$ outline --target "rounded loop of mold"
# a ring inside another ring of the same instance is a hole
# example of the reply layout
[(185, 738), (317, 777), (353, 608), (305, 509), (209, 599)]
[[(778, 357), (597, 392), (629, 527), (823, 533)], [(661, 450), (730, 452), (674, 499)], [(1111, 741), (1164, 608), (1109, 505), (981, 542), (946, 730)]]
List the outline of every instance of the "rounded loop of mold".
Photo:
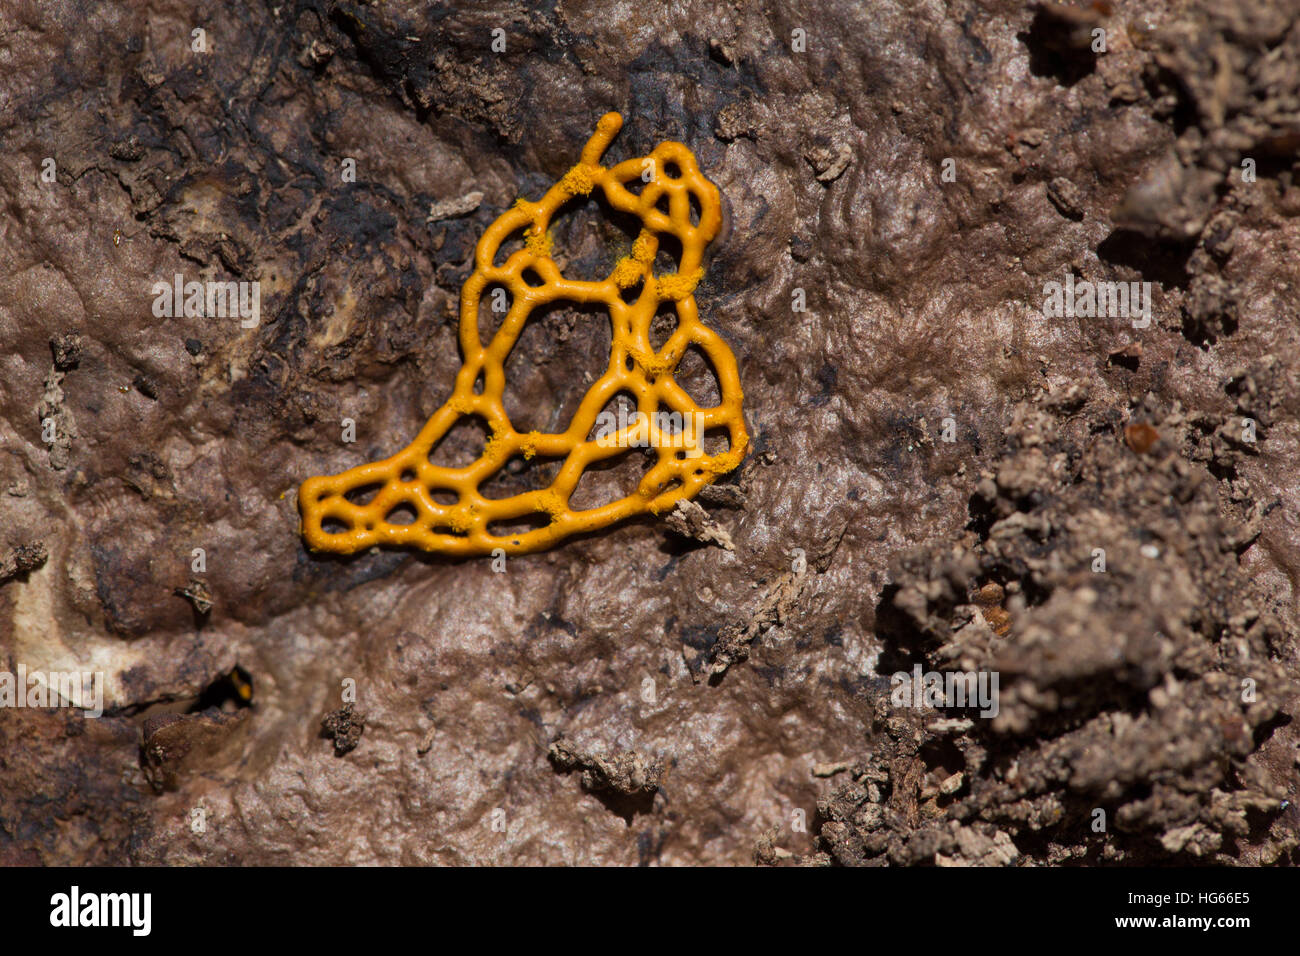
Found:
[[(666, 511), (741, 463), (748, 445), (736, 359), (726, 343), (700, 321), (693, 293), (704, 274), (705, 250), (722, 227), (722, 198), (685, 145), (666, 141), (646, 155), (603, 168), (601, 158), (623, 124), (619, 113), (603, 115), (575, 165), (537, 202), (521, 199), (486, 228), (475, 249), (475, 269), (462, 287), (459, 340), (464, 362), (449, 400), (431, 417), (411, 444), (390, 458), (303, 482), (298, 493), (305, 543), (319, 552), (352, 553), (380, 544), (462, 556), (543, 550), (574, 534), (596, 530), (635, 515)], [(516, 431), (504, 409), (505, 362), (534, 309), (558, 300), (603, 306), (610, 315), (612, 335), (608, 370), (589, 387), (565, 431), (552, 434)], [(605, 279), (596, 282), (567, 279), (551, 254), (550, 222), (565, 201), (599, 188), (614, 209), (635, 216), (642, 226), (630, 252)], [(588, 467), (643, 447), (653, 448), (657, 458), (630, 494), (592, 509), (574, 510), (569, 501)], [(563, 462), (548, 486), (503, 498), (484, 498), (479, 488), (515, 457), (556, 459)], [(455, 468), (431, 461), (451, 429), (468, 417), (477, 417), (487, 431), (482, 450), (473, 461)], [(716, 376), (720, 402), (702, 409), (673, 376), (692, 346), (705, 354)], [(482, 296), (493, 286), (508, 289), (511, 304), (489, 342), (480, 341), (479, 314)], [(636, 415), (594, 437), (608, 405), (620, 393), (635, 397)], [(676, 328), (659, 350), (650, 345), (650, 324), (665, 302), (676, 312)], [(666, 235), (681, 248), (676, 272), (655, 273), (655, 260)], [(702, 448), (705, 429), (726, 429), (730, 439), (727, 451), (711, 455)], [(503, 242), (522, 233), (523, 247), (496, 263)], [(501, 527), (514, 522), (527, 525), (514, 531)]]

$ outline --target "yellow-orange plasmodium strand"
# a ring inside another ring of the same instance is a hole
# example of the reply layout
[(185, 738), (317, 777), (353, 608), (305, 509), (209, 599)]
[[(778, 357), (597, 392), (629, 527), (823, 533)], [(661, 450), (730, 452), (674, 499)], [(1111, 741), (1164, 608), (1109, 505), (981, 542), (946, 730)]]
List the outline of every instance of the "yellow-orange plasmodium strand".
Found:
[[(462, 288), (459, 339), (464, 361), (450, 398), (429, 420), (412, 443), (396, 455), (331, 476), (308, 478), (299, 489), (302, 535), (311, 549), (347, 554), (378, 545), (403, 546), (460, 556), (531, 552), (547, 548), (573, 534), (597, 530), (641, 513), (663, 513), (741, 463), (748, 445), (736, 359), (725, 341), (700, 321), (693, 293), (704, 274), (703, 252), (721, 226), (720, 196), (715, 186), (701, 174), (691, 151), (681, 143), (663, 142), (650, 154), (604, 168), (599, 161), (623, 123), (617, 112), (602, 116), (578, 163), (536, 203), (520, 200), (490, 225), (475, 247), (475, 269)], [(586, 392), (567, 429), (560, 433), (516, 432), (503, 406), (504, 363), (534, 308), (557, 301), (604, 305), (611, 319), (612, 341), (608, 369)], [(574, 511), (568, 502), (588, 466), (621, 455), (643, 455), (643, 448), (628, 447), (632, 425), (600, 442), (592, 437), (598, 416), (620, 391), (636, 396), (640, 413), (652, 419), (660, 412), (694, 414), (700, 426), (698, 452), (684, 456), (681, 441), (652, 442), (657, 458), (630, 494), (595, 508)], [(599, 188), (613, 208), (636, 217), (642, 227), (629, 256), (620, 260), (604, 281), (580, 281), (564, 278), (551, 255), (550, 220), (566, 201)], [(500, 499), (483, 498), (480, 487), (515, 455), (564, 459), (550, 486)], [(478, 415), (491, 430), (480, 457), (462, 468), (431, 464), (430, 454), (459, 419)], [(694, 346), (706, 353), (718, 378), (720, 403), (703, 409), (672, 377), (688, 348)], [(508, 289), (512, 305), (489, 343), (480, 342), (478, 319), (481, 296), (490, 285)], [(663, 302), (675, 308), (678, 326), (658, 351), (649, 342), (650, 323)], [(674, 236), (682, 251), (676, 272), (655, 274), (654, 263), (661, 236)], [(727, 450), (710, 455), (701, 447), (704, 430), (725, 429), (730, 437)], [(525, 245), (499, 265), (493, 264), (502, 241), (522, 232)], [(414, 510), (415, 521), (395, 524), (389, 517), (402, 506)], [(540, 525), (515, 534), (499, 527), (523, 520)], [(378, 489), (364, 505), (347, 497), (375, 485)], [(454, 504), (435, 500), (436, 493), (454, 493)], [(641, 181), (645, 169), (654, 171), (650, 183)]]

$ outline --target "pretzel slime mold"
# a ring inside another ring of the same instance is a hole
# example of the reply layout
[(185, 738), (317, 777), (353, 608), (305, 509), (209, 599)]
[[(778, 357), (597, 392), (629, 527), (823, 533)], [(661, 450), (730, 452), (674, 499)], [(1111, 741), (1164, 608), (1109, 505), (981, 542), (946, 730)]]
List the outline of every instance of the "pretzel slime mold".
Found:
[[(548, 548), (573, 534), (598, 530), (629, 517), (666, 511), (741, 463), (748, 445), (736, 359), (727, 344), (700, 320), (693, 292), (704, 274), (703, 253), (722, 225), (719, 190), (700, 172), (693, 154), (684, 144), (663, 141), (650, 154), (603, 167), (600, 159), (623, 123), (618, 112), (601, 117), (578, 162), (537, 203), (521, 199), (486, 228), (475, 249), (475, 268), (462, 287), (458, 337), (463, 358), (451, 396), (407, 447), (391, 457), (334, 475), (307, 478), (298, 490), (302, 534), (310, 549), (349, 554), (378, 545), (414, 548), (457, 556), (528, 553)], [(559, 301), (604, 307), (612, 325), (608, 369), (588, 388), (566, 430), (558, 433), (518, 432), (503, 406), (506, 360), (534, 309)], [(565, 202), (599, 188), (612, 208), (636, 217), (642, 226), (629, 254), (601, 282), (567, 279), (551, 255), (550, 222)], [(631, 494), (591, 509), (573, 510), (569, 500), (588, 466), (621, 455), (642, 455), (646, 445), (657, 455)], [(564, 459), (550, 486), (502, 498), (484, 498), (480, 488), (515, 456)], [(479, 417), (491, 432), (478, 458), (464, 467), (435, 466), (429, 457), (454, 425), (470, 415)], [(704, 409), (673, 379), (680, 361), (692, 345), (703, 351), (717, 376), (720, 404)], [(490, 287), (508, 290), (511, 303), (498, 329), (485, 344), (479, 336), (480, 299)], [(673, 303), (677, 327), (658, 351), (650, 343), (650, 324), (663, 303)], [(675, 237), (682, 250), (676, 273), (655, 273), (655, 260), (664, 236)], [(621, 392), (636, 396), (637, 414), (613, 429), (606, 406)], [(707, 430), (727, 430), (727, 449), (706, 454), (701, 438)], [(524, 246), (494, 265), (501, 243), (522, 232)], [(501, 527), (523, 521), (539, 525), (517, 534)], [(675, 421), (687, 423), (681, 431), (660, 425)]]

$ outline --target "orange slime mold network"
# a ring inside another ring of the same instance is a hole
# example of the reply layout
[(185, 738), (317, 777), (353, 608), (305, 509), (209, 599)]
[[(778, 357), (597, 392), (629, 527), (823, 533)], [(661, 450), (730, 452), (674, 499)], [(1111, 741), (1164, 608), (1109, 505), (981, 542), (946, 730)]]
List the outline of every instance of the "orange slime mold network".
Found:
[[(700, 172), (692, 153), (683, 143), (663, 142), (648, 155), (602, 168), (600, 158), (623, 123), (618, 113), (602, 116), (578, 163), (536, 203), (520, 200), (491, 224), (475, 247), (475, 269), (462, 288), (458, 339), (464, 359), (450, 399), (432, 416), (411, 444), (390, 458), (356, 467), (337, 475), (309, 478), (300, 486), (301, 533), (311, 549), (348, 554), (376, 545), (403, 546), (460, 556), (531, 552), (547, 548), (573, 534), (598, 530), (630, 516), (667, 510), (741, 463), (748, 443), (736, 359), (724, 341), (701, 322), (692, 292), (704, 273), (702, 254), (721, 226), (720, 193)], [(504, 363), (534, 309), (560, 300), (605, 306), (613, 329), (608, 370), (588, 389), (565, 432), (516, 432), (503, 406)], [(603, 281), (576, 281), (564, 277), (550, 254), (549, 223), (563, 203), (599, 186), (612, 208), (638, 217), (642, 227), (631, 251)], [(568, 501), (588, 465), (620, 455), (638, 455), (647, 443), (658, 456), (632, 493), (596, 508), (572, 511)], [(483, 497), (479, 487), (516, 455), (565, 459), (550, 486), (499, 499)], [(478, 458), (463, 468), (434, 465), (429, 456), (456, 422), (471, 415), (481, 418), (492, 432)], [(719, 382), (720, 404), (703, 410), (673, 379), (678, 364), (692, 344), (708, 355)], [(479, 300), (488, 286), (503, 286), (512, 296), (511, 306), (488, 345), (479, 338)], [(598, 416), (620, 391), (635, 395), (639, 408), (633, 424), (592, 437)], [(674, 302), (678, 326), (660, 350), (651, 348), (649, 325), (663, 302)], [(682, 250), (677, 273), (656, 275), (652, 267), (663, 235), (675, 236)], [(696, 425), (696, 442), (658, 427), (664, 410)], [(703, 453), (704, 430), (726, 428), (730, 447), (718, 454)], [(522, 229), (525, 244), (501, 265), (493, 264), (500, 244)], [(524, 520), (543, 524), (516, 534), (500, 527)], [(455, 504), (435, 501), (436, 493), (455, 494)], [(692, 198), (699, 205), (698, 223), (692, 223)], [(394, 522), (397, 511), (407, 518), (413, 509), (414, 521)], [(636, 179), (638, 194), (625, 186)], [(632, 302), (624, 297), (641, 286)]]

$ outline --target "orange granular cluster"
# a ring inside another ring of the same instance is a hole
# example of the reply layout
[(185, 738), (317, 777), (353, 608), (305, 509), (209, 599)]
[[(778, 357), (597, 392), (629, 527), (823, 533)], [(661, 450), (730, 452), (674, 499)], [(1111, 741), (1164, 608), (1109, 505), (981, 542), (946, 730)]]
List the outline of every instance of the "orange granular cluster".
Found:
[[(704, 273), (702, 254), (721, 226), (719, 190), (701, 174), (691, 151), (681, 143), (663, 142), (650, 154), (604, 168), (600, 158), (623, 124), (620, 114), (605, 114), (578, 161), (537, 203), (521, 200), (492, 223), (476, 245), (475, 270), (462, 287), (459, 338), (464, 360), (451, 397), (430, 419), (410, 446), (393, 456), (334, 476), (308, 478), (298, 491), (303, 535), (310, 548), (347, 554), (377, 545), (406, 546), (455, 555), (531, 552), (550, 547), (571, 534), (596, 530), (637, 514), (662, 512), (740, 464), (748, 444), (736, 360), (724, 340), (700, 322), (693, 292)], [(613, 327), (608, 369), (586, 392), (567, 429), (561, 433), (516, 432), (504, 408), (505, 362), (534, 309), (560, 300), (606, 307)], [(577, 281), (564, 277), (550, 254), (549, 222), (564, 202), (599, 188), (613, 208), (639, 218), (642, 227), (629, 255), (603, 281)], [(654, 448), (658, 456), (632, 493), (596, 508), (574, 511), (568, 501), (587, 467), (618, 455), (642, 454), (638, 442)], [(550, 486), (500, 499), (483, 497), (480, 487), (516, 455), (565, 459)], [(469, 416), (481, 417), (491, 431), (480, 456), (466, 467), (445, 467), (429, 461), (435, 447), (456, 423)], [(722, 399), (716, 407), (701, 409), (672, 376), (689, 347), (698, 346), (713, 363)], [(479, 337), (480, 299), (489, 286), (504, 286), (513, 301), (487, 345)], [(597, 430), (599, 415), (620, 391), (636, 396), (639, 413), (619, 431)], [(678, 327), (659, 350), (650, 346), (650, 323), (663, 302), (674, 302)], [(656, 274), (653, 268), (662, 236), (674, 236), (682, 249), (676, 273)], [(695, 424), (698, 446), (659, 429), (663, 411)], [(719, 454), (704, 454), (702, 436), (707, 429), (726, 428), (730, 446)], [(522, 231), (525, 246), (494, 265), (502, 241)], [(692, 199), (698, 206), (698, 221), (692, 221)], [(511, 534), (511, 524), (531, 527)]]

